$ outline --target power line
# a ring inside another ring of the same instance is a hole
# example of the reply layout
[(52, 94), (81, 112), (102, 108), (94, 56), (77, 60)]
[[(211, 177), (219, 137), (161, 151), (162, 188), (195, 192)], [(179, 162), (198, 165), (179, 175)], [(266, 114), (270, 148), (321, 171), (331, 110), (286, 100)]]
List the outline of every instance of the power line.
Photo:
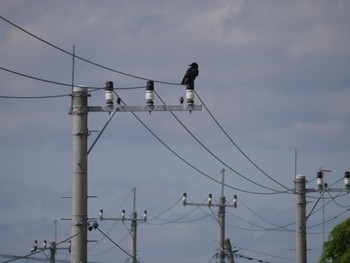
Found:
[(0, 95), (0, 98), (3, 99), (46, 99), (57, 98), (68, 97), (72, 95), (70, 94), (63, 94), (59, 95), (55, 95), (41, 96), (6, 96)]
[[(87, 59), (79, 56), (74, 53), (72, 53), (51, 43), (21, 27), (10, 21), (2, 16), (0, 16), (0, 18), (9, 24), (13, 26), (27, 34), (40, 41), (62, 52), (69, 55), (100, 68), (120, 74), (126, 76), (142, 80), (146, 80), (147, 81), (151, 79), (143, 77), (142, 77), (127, 73), (108, 67), (104, 66), (100, 64)], [(172, 85), (182, 85), (179, 83), (171, 82), (156, 80), (152, 80), (155, 82), (163, 84)]]
[[(131, 257), (133, 256), (129, 253), (119, 245), (115, 242), (106, 234), (101, 230), (98, 228), (96, 229), (103, 235), (117, 247), (127, 255), (130, 257)], [(136, 262), (141, 263), (139, 260), (135, 259)]]
[[(2, 262), (2, 263), (6, 263), (16, 261), (18, 260), (27, 258), (32, 256), (33, 255), (43, 252), (50, 249), (50, 247), (46, 247), (48, 248), (43, 248), (39, 250), (33, 252), (24, 256), (20, 256), (13, 259)], [(70, 238), (67, 238), (56, 244), (56, 246), (60, 245), (60, 244), (64, 243), (78, 235), (82, 233), (80, 232), (79, 232), (74, 235), (69, 237)]]
[[(72, 87), (72, 84), (69, 84), (55, 81), (41, 78), (30, 75), (29, 75), (12, 70), (8, 69), (9, 68), (0, 67), (0, 69), (16, 75), (18, 75), (27, 78), (42, 82), (68, 87)], [(139, 86), (123, 87), (117, 87), (113, 89), (122, 90), (128, 90), (139, 89), (143, 89), (147, 86), (144, 85), (143, 86)], [(106, 88), (104, 87), (99, 87), (87, 86), (86, 88), (90, 90), (103, 90)]]
[[(283, 193), (283, 192), (267, 187), (255, 182), (252, 180), (244, 176), (243, 175), (232, 168), (218, 157), (195, 136), (175, 114), (171, 111), (170, 112), (171, 114), (192, 137), (193, 138), (211, 155), (217, 160), (224, 165), (233, 172), (242, 178), (256, 185), (266, 189), (269, 190), (273, 191), (277, 193)], [(165, 106), (165, 103), (158, 94), (156, 91), (155, 93), (160, 100)], [(276, 193), (272, 193), (270, 194), (274, 194)]]
[(270, 176), (264, 171), (250, 158), (248, 156), (233, 140), (223, 128), (216, 119), (205, 104), (196, 91), (195, 92), (198, 98), (211, 117), (220, 129), (226, 136), (229, 140), (239, 151), (248, 161), (262, 173), (266, 176), (271, 180), (277, 184), (284, 188), (288, 191), (294, 191), (280, 183), (276, 180)]
[(263, 255), (276, 258), (283, 260), (290, 261), (290, 262), (294, 262), (295, 261), (289, 258), (283, 257), (282, 257), (267, 253), (258, 251), (256, 250), (246, 248), (242, 247), (236, 247), (239, 249), (248, 250), (246, 251), (252, 252)]

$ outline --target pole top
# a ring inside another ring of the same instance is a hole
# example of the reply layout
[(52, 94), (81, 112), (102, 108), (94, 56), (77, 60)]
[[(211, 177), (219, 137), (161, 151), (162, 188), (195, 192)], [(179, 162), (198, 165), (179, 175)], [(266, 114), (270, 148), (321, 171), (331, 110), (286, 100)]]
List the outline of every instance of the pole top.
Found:
[(76, 92), (83, 91), (87, 91), (87, 87), (84, 85), (76, 85), (74, 86), (73, 87), (73, 91), (78, 91)]
[(305, 180), (306, 178), (306, 176), (304, 175), (298, 174), (300, 175), (296, 175), (296, 180)]

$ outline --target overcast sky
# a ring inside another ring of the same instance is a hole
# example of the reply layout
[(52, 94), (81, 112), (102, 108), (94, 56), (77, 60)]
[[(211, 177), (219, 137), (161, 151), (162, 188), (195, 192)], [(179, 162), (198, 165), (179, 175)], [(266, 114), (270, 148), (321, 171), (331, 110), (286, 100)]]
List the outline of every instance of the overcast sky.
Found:
[[(73, 61), (71, 54), (75, 45), (76, 55), (83, 59), (75, 59), (74, 83), (104, 88), (106, 81), (113, 81), (117, 93), (127, 105), (145, 105), (145, 89), (121, 89), (129, 87), (144, 87), (147, 79), (155, 80), (156, 104), (178, 105), (178, 98), (185, 93), (185, 87), (173, 83), (180, 83), (189, 63), (199, 63), (199, 75), (195, 83), (196, 96), (195, 103), (204, 105), (201, 112), (145, 112), (136, 114), (142, 123), (130, 113), (117, 113), (88, 156), (89, 195), (99, 197), (89, 199), (88, 217), (97, 217), (100, 208), (104, 209), (106, 217), (118, 217), (123, 208), (129, 217), (133, 206), (133, 190), (136, 186), (136, 210), (141, 217), (144, 209), (148, 211), (149, 222), (138, 224), (138, 258), (140, 262), (196, 263), (213, 262), (218, 238), (217, 208), (182, 206), (180, 199), (185, 191), (194, 203), (204, 203), (209, 193), (213, 194), (214, 202), (218, 202), (221, 192), (221, 170), (225, 168), (225, 196), (229, 202), (236, 193), (239, 207), (226, 210), (226, 236), (241, 255), (268, 262), (295, 262), (295, 196), (285, 190), (294, 188), (295, 173), (306, 175), (308, 188), (316, 188), (315, 175), (320, 168), (330, 169), (325, 181), (332, 187), (343, 188), (344, 171), (350, 170), (350, 0), (303, 0), (297, 1), (261, 0), (123, 1), (33, 1), (0, 0), (0, 43), (1, 68), (0, 73), (0, 177), (0, 254), (22, 256), (29, 253), (34, 240), (61, 241), (71, 236), (71, 223), (68, 219), (71, 215), (71, 199), (72, 185), (72, 120), (69, 114)], [(349, 196), (343, 193), (325, 194), (325, 199), (318, 201), (319, 193), (308, 195), (307, 213), (313, 212), (308, 221), (308, 262), (317, 262), (321, 254), (323, 240), (335, 225), (349, 217)], [(129, 257), (98, 231), (88, 232), (88, 262), (123, 262)], [(129, 221), (102, 221), (99, 228), (127, 252), (130, 248)], [(99, 131), (109, 118), (108, 113), (90, 113), (88, 125), (90, 131)], [(104, 90), (91, 91), (89, 106), (105, 106)], [(57, 259), (69, 260), (68, 250), (58, 250)], [(96, 139), (98, 132), (91, 132), (89, 146)], [(28, 76), (65, 84), (59, 85), (34, 79)], [(31, 98), (51, 95), (67, 95), (53, 98)], [(243, 258), (236, 258), (236, 262), (253, 262)], [(68, 244), (62, 243), (58, 246), (65, 249)], [(42, 253), (34, 256), (46, 259)]]

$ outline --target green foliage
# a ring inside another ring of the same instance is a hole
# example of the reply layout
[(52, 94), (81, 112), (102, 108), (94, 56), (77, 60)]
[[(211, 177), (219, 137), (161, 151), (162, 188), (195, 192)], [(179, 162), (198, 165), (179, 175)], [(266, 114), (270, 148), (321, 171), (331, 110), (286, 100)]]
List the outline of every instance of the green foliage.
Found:
[(319, 262), (322, 263), (332, 262), (333, 263), (350, 263), (350, 218), (345, 221), (335, 226), (329, 236), (328, 241), (324, 243), (322, 256)]

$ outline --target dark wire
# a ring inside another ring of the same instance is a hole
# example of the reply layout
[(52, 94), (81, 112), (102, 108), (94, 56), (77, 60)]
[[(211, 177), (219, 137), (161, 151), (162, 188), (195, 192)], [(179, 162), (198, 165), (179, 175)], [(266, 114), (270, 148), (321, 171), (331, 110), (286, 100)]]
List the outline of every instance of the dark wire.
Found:
[[(131, 111), (131, 112), (136, 119), (154, 136), (157, 140), (171, 152), (178, 158), (189, 166), (196, 171), (201, 174), (215, 182), (221, 184), (223, 183), (214, 178), (206, 174), (193, 165), (187, 161), (172, 149), (158, 136), (138, 117), (135, 113)], [(266, 195), (270, 195), (271, 193), (267, 193), (255, 192), (241, 189), (225, 184), (224, 184), (226, 187), (242, 192), (254, 194)], [(126, 103), (122, 100), (121, 101), (126, 107)], [(272, 193), (272, 194), (276, 194), (277, 193)]]
[(96, 229), (103, 235), (116, 246), (131, 258), (132, 258), (136, 261), (136, 262), (141, 263), (140, 261), (135, 258), (129, 253), (115, 242), (106, 234), (101, 230), (98, 228)]
[(280, 183), (276, 180), (270, 176), (264, 171), (250, 158), (245, 153), (233, 140), (223, 128), (216, 119), (205, 104), (196, 91), (195, 92), (198, 98), (211, 117), (217, 125), (226, 136), (229, 140), (239, 151), (248, 161), (262, 173), (266, 176), (271, 180), (277, 184), (284, 188), (288, 191), (294, 191)]
[(55, 95), (41, 96), (4, 96), (0, 95), (0, 98), (3, 99), (47, 99), (54, 98), (67, 97), (72, 95), (70, 94), (63, 94), (59, 95)]
[[(276, 194), (285, 193), (284, 191), (280, 191), (267, 187), (256, 182), (244, 176), (240, 173), (233, 169), (233, 168), (223, 161), (218, 157), (201, 142), (186, 126), (171, 110), (170, 112), (173, 116), (181, 125), (192, 137), (196, 141), (211, 155), (217, 160), (224, 165), (233, 172), (244, 179), (252, 183), (268, 190), (270, 190), (274, 192), (275, 193), (265, 193), (268, 194)], [(154, 92), (163, 104), (165, 105), (165, 103), (156, 91)]]
[[(217, 160), (233, 172), (235, 173), (242, 178), (254, 184), (271, 191), (276, 192), (270, 194), (285, 193), (262, 185), (244, 176), (232, 168), (218, 157), (201, 142), (185, 125), (171, 110), (170, 112), (171, 114), (192, 137), (193, 138), (210, 154)], [(165, 106), (165, 103), (155, 90), (154, 92), (161, 101)]]
[[(31, 257), (31, 256), (45, 251), (46, 250), (50, 249), (50, 247), (46, 247), (48, 248), (43, 248), (34, 252), (31, 253), (24, 256), (17, 257), (14, 259), (12, 259), (7, 261), (1, 262), (3, 263), (12, 262), (17, 260), (26, 258)], [(57, 246), (68, 241), (69, 240), (82, 233), (81, 231), (72, 236), (63, 240), (62, 241), (57, 243), (56, 246)]]
[[(275, 227), (277, 228), (275, 229), (283, 229), (287, 231), (291, 231), (290, 229), (286, 229), (285, 226), (279, 226), (268, 220), (258, 214), (251, 209), (245, 204), (244, 204), (241, 199), (239, 202), (241, 204), (252, 213), (259, 218), (264, 221), (270, 224)], [(289, 226), (295, 224), (295, 222), (288, 224), (286, 225)]]
[(350, 211), (350, 208), (349, 208), (344, 211), (335, 216), (328, 219), (322, 222), (308, 227), (308, 228), (312, 228), (316, 227), (325, 223), (327, 223), (336, 219), (342, 215)]
[[(72, 84), (63, 83), (55, 81), (45, 79), (33, 76), (18, 72), (2, 67), (0, 67), (0, 69), (16, 75), (18, 75), (27, 78), (43, 82), (58, 85), (68, 87), (72, 87)], [(115, 88), (113, 89), (122, 90), (143, 89), (147, 86), (142, 85), (144, 86), (140, 86), (126, 87)], [(92, 90), (103, 90), (106, 88), (104, 87), (98, 87), (88, 86), (85, 88)]]
[[(146, 78), (127, 73), (107, 67), (92, 61), (76, 55), (57, 46), (45, 40), (17, 25), (1, 16), (0, 17), (0, 18), (9, 24), (24, 32), (29, 35), (38, 40), (62, 52), (69, 55), (88, 63), (100, 68), (120, 74), (126, 76), (142, 80), (146, 80), (147, 81), (151, 79), (147, 78)], [(153, 80), (154, 82), (163, 84), (174, 85), (182, 85), (179, 83), (162, 81), (158, 80)]]
[(273, 257), (284, 260), (288, 261), (295, 262), (294, 260), (287, 258), (274, 255), (263, 252), (258, 251), (254, 250), (241, 247), (237, 247), (238, 249), (242, 249), (245, 250), (259, 254), (268, 256)]

